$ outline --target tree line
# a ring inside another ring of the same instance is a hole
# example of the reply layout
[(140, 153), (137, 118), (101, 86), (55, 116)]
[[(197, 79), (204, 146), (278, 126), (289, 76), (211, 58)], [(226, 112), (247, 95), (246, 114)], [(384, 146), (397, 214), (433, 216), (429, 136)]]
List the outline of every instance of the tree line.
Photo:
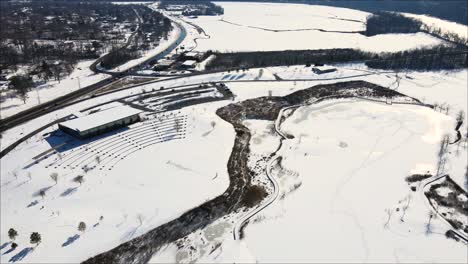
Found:
[(191, 0), (161, 0), (159, 7), (161, 9), (168, 9), (172, 5), (181, 5), (187, 7), (183, 10), (182, 14), (186, 16), (212, 15), (219, 15), (224, 14), (224, 9), (220, 6), (213, 3), (209, 1), (203, 0), (199, 0), (195, 1)]
[(418, 20), (413, 18), (407, 17), (397, 13), (383, 12), (378, 12), (367, 17), (366, 24), (366, 28), (365, 35), (372, 36), (380, 34), (393, 33), (415, 33), (420, 31), (422, 23)]
[(408, 17), (398, 13), (384, 12), (377, 12), (367, 17), (366, 22), (366, 30), (362, 33), (367, 36), (372, 36), (380, 34), (395, 33), (412, 33), (423, 32), (434, 36), (460, 46), (468, 46), (468, 40), (454, 32), (449, 32), (439, 27), (434, 24), (430, 25), (422, 23), (419, 19)]
[(390, 53), (379, 53), (367, 52), (355, 49), (333, 49), (311, 50), (298, 50), (276, 51), (224, 53), (218, 52), (209, 52), (216, 57), (206, 65), (206, 70), (230, 70), (243, 69), (257, 67), (282, 66), (298, 65), (303, 64), (308, 66), (314, 64), (328, 64), (352, 62), (363, 62), (370, 68), (384, 69), (433, 70), (448, 69), (467, 68), (468, 64), (467, 55), (468, 51), (466, 47), (450, 47), (444, 45), (427, 48), (423, 48), (406, 51)]

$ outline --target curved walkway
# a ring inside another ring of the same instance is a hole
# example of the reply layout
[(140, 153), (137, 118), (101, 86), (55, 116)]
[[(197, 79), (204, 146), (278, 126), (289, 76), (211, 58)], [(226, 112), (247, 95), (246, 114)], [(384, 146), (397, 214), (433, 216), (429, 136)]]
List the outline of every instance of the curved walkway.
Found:
[[(273, 156), (268, 163), (266, 169), (266, 174), (269, 180), (272, 182), (274, 191), (272, 196), (263, 204), (251, 211), (246, 214), (238, 220), (233, 229), (233, 234), (234, 240), (240, 240), (242, 237), (242, 229), (247, 223), (250, 219), (271, 204), (277, 199), (279, 192), (279, 185), (276, 179), (271, 175), (272, 165), (279, 157), (282, 157), (278, 153), (281, 149), (283, 140), (288, 139), (288, 137), (281, 131), (280, 127), (284, 111), (291, 109), (296, 108), (303, 106), (310, 105), (324, 101), (330, 99), (337, 98), (337, 96), (326, 96), (314, 100), (310, 102), (289, 106), (285, 107), (281, 109), (275, 122), (275, 132), (281, 137), (279, 145), (277, 149), (272, 155)], [(432, 107), (431, 105), (425, 104), (418, 102), (396, 102), (390, 103), (386, 101), (358, 96), (353, 96), (353, 97), (361, 100), (370, 101), (375, 103), (398, 104), (409, 104), (421, 106), (426, 107)], [(467, 239), (455, 232), (460, 237), (465, 240)], [(438, 178), (430, 182), (440, 179), (442, 177), (438, 177)]]

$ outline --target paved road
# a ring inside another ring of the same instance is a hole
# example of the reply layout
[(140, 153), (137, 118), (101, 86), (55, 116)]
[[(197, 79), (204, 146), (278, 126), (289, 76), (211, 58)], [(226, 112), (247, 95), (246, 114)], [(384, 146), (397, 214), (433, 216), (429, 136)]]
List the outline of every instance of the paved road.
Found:
[[(162, 52), (123, 72), (115, 72), (111, 74), (111, 76), (98, 82), (49, 101), (35, 106), (11, 116), (0, 120), (0, 133), (21, 124), (56, 110), (73, 101), (79, 98), (89, 94), (117, 80), (126, 76), (131, 72), (149, 61), (159, 57), (163, 57), (167, 55), (181, 43), (186, 36), (186, 31), (179, 23), (175, 22), (176, 26), (180, 27), (181, 33), (178, 39), (168, 48)], [(186, 76), (173, 77), (176, 78), (181, 78)]]

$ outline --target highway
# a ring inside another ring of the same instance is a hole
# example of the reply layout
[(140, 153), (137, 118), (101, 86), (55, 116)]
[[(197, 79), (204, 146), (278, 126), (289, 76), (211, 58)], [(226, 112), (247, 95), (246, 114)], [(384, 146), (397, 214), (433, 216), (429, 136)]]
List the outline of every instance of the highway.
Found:
[[(129, 75), (136, 70), (149, 61), (152, 60), (164, 57), (177, 47), (186, 38), (186, 29), (173, 20), (174, 24), (181, 30), (181, 33), (175, 42), (169, 47), (160, 53), (145, 60), (139, 64), (123, 72), (115, 72), (111, 73), (111, 76), (98, 82), (67, 94), (27, 109), (9, 117), (0, 120), (0, 133), (21, 124), (61, 108), (64, 105), (102, 88), (102, 87)], [(90, 68), (95, 71), (99, 72), (96, 68), (96, 66), (99, 61), (99, 58)], [(183, 76), (173, 78), (182, 78)], [(109, 73), (108, 71), (103, 73)]]

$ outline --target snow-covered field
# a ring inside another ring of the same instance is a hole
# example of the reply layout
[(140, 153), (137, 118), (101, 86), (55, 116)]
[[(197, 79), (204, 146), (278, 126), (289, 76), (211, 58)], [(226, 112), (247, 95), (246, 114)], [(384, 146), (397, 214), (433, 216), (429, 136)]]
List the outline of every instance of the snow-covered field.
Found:
[[(350, 9), (298, 4), (241, 3), (225, 2), (216, 3), (225, 9), (224, 16), (202, 17), (188, 20), (200, 26), (210, 35), (210, 39), (199, 40), (197, 50), (202, 51), (210, 50), (231, 51), (239, 51), (305, 49), (352, 48), (357, 48), (368, 51), (401, 51), (423, 46), (433, 46), (443, 42), (424, 33), (408, 34), (388, 34), (369, 37), (356, 33), (321, 32), (315, 29), (334, 31), (360, 31), (365, 29), (363, 22), (370, 13)], [(276, 32), (270, 30), (281, 30)], [(260, 28), (269, 29), (267, 31)]]
[[(363, 80), (393, 89), (431, 104), (449, 106), (449, 111), (411, 105), (389, 105), (355, 99), (331, 100), (299, 108), (281, 124), (280, 130), (295, 137), (283, 141), (281, 166), (272, 170), (280, 185), (278, 199), (250, 220), (244, 231), (244, 240), (233, 240), (233, 229), (244, 214), (231, 214), (189, 235), (181, 249), (173, 242), (152, 257), (151, 263), (184, 262), (406, 262), (466, 262), (466, 245), (444, 237), (448, 227), (439, 217), (431, 220), (431, 232), (427, 233), (429, 207), (422, 193), (411, 191), (404, 178), (411, 173), (434, 173), (440, 139), (446, 132), (454, 139), (455, 117), (458, 111), (468, 112), (468, 70), (427, 72), (395, 72), (369, 69), (363, 64), (339, 64), (336, 72), (318, 75), (303, 65), (249, 69), (245, 71), (222, 72), (156, 82), (94, 98), (50, 113), (2, 133), (0, 148), (4, 149), (25, 134), (53, 120), (105, 102), (163, 87), (175, 90), (210, 82), (224, 82), (236, 97), (231, 101), (219, 101), (188, 107), (169, 113), (159, 113), (157, 118), (131, 125), (129, 132), (150, 128), (153, 122), (173, 122), (175, 115), (183, 120), (185, 132), (165, 137), (171, 140), (151, 145), (128, 155), (95, 157), (95, 151), (110, 151), (98, 143), (106, 142), (115, 147), (126, 145), (116, 134), (63, 151), (35, 164), (33, 157), (70, 138), (65, 136), (51, 137), (48, 133), (55, 131), (56, 126), (41, 132), (19, 146), (0, 160), (0, 262), (61, 263), (79, 262), (136, 237), (223, 193), (229, 183), (226, 164), (231, 153), (235, 135), (233, 127), (215, 115), (217, 109), (230, 103), (267, 95), (282, 96), (316, 85), (353, 80)], [(195, 46), (194, 38), (199, 38), (196, 50), (272, 50), (344, 47), (378, 51), (393, 51), (441, 43), (426, 34), (385, 35), (368, 38), (358, 34), (330, 33), (311, 30), (275, 32), (258, 29), (287, 30), (318, 28), (335, 31), (362, 31), (367, 13), (348, 9), (294, 4), (222, 3), (225, 16), (185, 19), (202, 27), (210, 37), (198, 33), (195, 28), (178, 18), (173, 18), (187, 27), (187, 37), (183, 43), (188, 50)], [(53, 87), (31, 92), (25, 106), (16, 98), (2, 105), (2, 118), (36, 104), (38, 92), (42, 102), (78, 88), (78, 76), (82, 87), (104, 77), (92, 74), (88, 67), (91, 62), (81, 62), (71, 76)], [(255, 167), (259, 158), (269, 155), (279, 147), (280, 137), (274, 132), (274, 121), (245, 120), (243, 124), (251, 130), (249, 167)], [(464, 189), (468, 153), (464, 142), (459, 153), (452, 144), (445, 171)], [(19, 248), (10, 252), (8, 228), (17, 229)], [(255, 183), (267, 184), (269, 193), (273, 189), (261, 167), (257, 165)], [(42, 243), (35, 248), (28, 242), (31, 231), (42, 234)], [(76, 230), (81, 220), (88, 226), (84, 233)], [(100, 108), (110, 110), (120, 104), (115, 102)], [(84, 164), (98, 167), (87, 172), (82, 169)], [(464, 136), (468, 123), (466, 119), (460, 130)], [(80, 184), (73, 179), (82, 174), (85, 180)], [(58, 172), (58, 181), (54, 182), (49, 175)], [(123, 68), (137, 64), (134, 60)], [(138, 100), (143, 103), (153, 99)]]
[[(79, 173), (69, 169), (59, 169), (60, 180), (56, 186), (49, 176), (56, 169), (43, 167), (43, 162), (24, 170), (32, 157), (47, 149), (49, 145), (41, 139), (44, 132), (20, 146), (1, 160), (2, 205), (1, 242), (8, 241), (6, 231), (12, 226), (20, 232), (19, 250), (29, 246), (27, 237), (31, 231), (39, 231), (43, 236), (43, 243), (23, 261), (79, 261), (103, 251), (176, 217), (181, 213), (223, 192), (227, 185), (226, 162), (231, 150), (226, 144), (232, 144), (234, 136), (231, 126), (215, 117), (214, 110), (230, 102), (222, 101), (188, 108), (182, 111), (187, 117), (189, 134), (186, 139), (158, 144), (129, 157), (116, 165), (112, 171), (92, 171), (85, 175), (86, 181), (80, 186), (70, 180)], [(467, 70), (455, 72), (417, 72), (399, 73), (400, 79), (399, 91), (421, 99), (428, 103), (446, 103), (452, 106), (448, 116), (421, 108), (404, 106), (383, 106), (362, 102), (339, 103), (337, 107), (346, 111), (337, 113), (333, 106), (315, 111), (303, 121), (302, 126), (310, 131), (297, 132), (292, 128), (291, 133), (309, 133), (303, 140), (312, 140), (309, 145), (304, 143), (302, 153), (322, 149), (324, 154), (308, 155), (308, 159), (319, 158), (318, 164), (328, 164), (326, 158), (335, 155), (348, 155), (351, 148), (355, 147), (352, 157), (339, 157), (360, 159), (361, 163), (350, 160), (343, 169), (353, 170), (360, 165), (378, 138), (373, 132), (378, 131), (387, 139), (378, 141), (375, 150), (369, 157), (369, 170), (378, 170), (378, 165), (395, 158), (403, 163), (392, 170), (384, 170), (394, 176), (395, 190), (380, 208), (374, 207), (371, 215), (376, 222), (371, 228), (381, 228), (386, 207), (396, 206), (410, 190), (403, 180), (410, 170), (434, 162), (439, 134), (454, 129), (453, 118), (459, 109), (466, 109), (466, 92)], [(368, 76), (352, 77), (367, 69), (362, 65), (342, 65), (337, 72), (320, 78), (299, 66), (266, 68), (260, 73), (260, 68), (237, 73), (218, 73), (150, 84), (97, 98), (60, 110), (5, 132), (2, 138), (2, 149), (29, 131), (51, 120), (95, 104), (151, 89), (226, 79), (246, 80), (270, 80), (266, 82), (231, 82), (226, 84), (236, 96), (235, 101), (271, 94), (279, 97), (317, 84), (337, 82), (332, 78), (350, 76), (349, 80), (363, 79), (387, 87), (396, 88), (395, 74), (378, 72)], [(262, 255), (261, 236), (273, 226), (252, 225), (246, 229), (246, 243), (232, 240), (232, 223), (221, 231), (222, 248), (226, 255), (220, 254), (216, 261), (249, 260), (271, 260)], [(463, 173), (467, 155), (463, 154), (446, 169), (461, 186), (464, 182)], [(409, 228), (415, 232), (421, 229), (427, 213), (421, 204), (415, 207), (413, 217), (408, 210), (408, 219), (414, 219)], [(266, 148), (264, 143), (277, 141), (269, 139), (262, 124), (250, 122), (257, 147)], [(318, 178), (340, 181), (341, 165), (329, 170), (322, 168), (312, 169), (324, 175)], [(412, 239), (428, 247), (444, 243), (452, 243), (441, 236), (431, 235), (428, 242), (422, 242), (424, 235)], [(286, 198), (266, 211), (276, 216), (278, 208), (297, 207)], [(292, 81), (272, 82), (274, 72), (285, 78), (312, 77), (310, 81)], [(369, 260), (379, 260), (379, 256), (388, 257), (387, 251), (379, 255), (382, 250), (371, 246)], [(415, 149), (422, 159), (414, 163), (398, 158), (405, 151), (416, 158)], [(85, 221), (89, 227), (83, 235), (76, 230), (79, 221)], [(52, 186), (44, 199), (36, 196), (39, 189)], [(284, 164), (304, 176), (305, 171), (298, 171), (302, 165), (287, 164), (287, 159)], [(67, 246), (62, 247), (69, 237), (73, 237), (80, 234), (79, 239)], [(328, 126), (340, 126), (344, 128), (329, 131), (324, 120), (331, 122)], [(360, 261), (365, 251), (358, 251), (353, 257)], [(15, 254), (2, 255), (2, 262), (7, 261)], [(393, 246), (399, 239), (386, 235)], [(139, 227), (138, 214), (144, 215), (143, 224)], [(371, 229), (369, 234), (391, 232)], [(348, 147), (341, 149), (339, 140), (344, 141)], [(398, 257), (405, 260), (405, 252), (398, 252)], [(350, 115), (334, 121), (341, 113)], [(216, 122), (215, 128), (210, 134), (212, 120)], [(335, 139), (317, 140), (328, 135)], [(333, 115), (326, 114), (329, 108), (334, 109)], [(12, 175), (13, 171), (18, 171), (18, 180)], [(28, 208), (29, 204), (36, 200), (38, 204)], [(306, 180), (301, 176), (305, 193)], [(203, 187), (203, 192), (198, 191), (195, 185)], [(63, 196), (69, 188), (75, 191)], [(349, 232), (359, 231), (354, 225)], [(456, 244), (450, 249), (458, 252)], [(413, 142), (406, 147), (404, 141)], [(347, 118), (357, 122), (345, 122)], [(32, 181), (27, 177), (30, 170)], [(360, 135), (361, 127), (366, 133)], [(332, 189), (334, 181), (327, 186)], [(371, 194), (378, 193), (374, 187)], [(239, 217), (231, 216), (233, 222)], [(314, 129), (318, 124), (322, 129)], [(303, 145), (299, 145), (292, 155)], [(99, 221), (101, 214), (105, 219)], [(298, 120), (293, 116), (290, 120)], [(50, 255), (58, 257), (50, 259)]]
[[(262, 221), (247, 226), (244, 243), (256, 261), (263, 262), (451, 262), (466, 262), (466, 245), (445, 239), (446, 228), (440, 220), (433, 221), (432, 234), (425, 233), (429, 210), (419, 193), (412, 193), (404, 179), (414, 168), (424, 166), (431, 169), (436, 162), (436, 152), (441, 134), (450, 130), (452, 119), (431, 109), (414, 106), (382, 105), (366, 101), (326, 101), (316, 105), (300, 108), (282, 126), (282, 131), (295, 136), (295, 140), (285, 140), (282, 167), (298, 172), (301, 186), (265, 210), (260, 217)], [(411, 197), (410, 205), (402, 222), (401, 218), (406, 197)], [(384, 228), (387, 217), (385, 209), (389, 209), (393, 212), (388, 226)]]
[[(118, 245), (147, 231), (175, 218), (183, 212), (219, 195), (228, 187), (228, 180), (226, 163), (231, 151), (230, 145), (234, 139), (234, 129), (214, 114), (219, 105), (215, 103), (188, 108), (176, 114), (187, 116), (187, 138), (160, 143), (136, 152), (116, 164), (111, 171), (94, 169), (86, 173), (77, 167), (53, 167), (73, 159), (71, 150), (63, 152), (61, 158), (54, 165), (45, 167), (59, 156), (53, 156), (29, 167), (32, 157), (51, 147), (40, 135), (17, 149), (13, 155), (9, 155), (1, 159), (1, 216), (1, 245), (9, 240), (6, 231), (10, 228), (14, 228), (20, 233), (16, 241), (20, 246), (17, 250), (8, 254), (3, 254), (10, 248), (2, 249), (1, 263), (13, 261), (22, 249), (30, 247), (29, 240), (30, 233), (36, 231), (42, 235), (42, 243), (23, 260), (30, 263), (45, 262), (59, 262), (63, 263), (78, 262)], [(76, 229), (80, 221), (87, 223), (87, 230), (82, 233)], [(85, 181), (80, 185), (72, 180), (79, 174), (84, 175)], [(59, 176), (57, 185), (48, 175), (56, 171)], [(37, 193), (42, 189), (47, 190), (44, 199)], [(102, 160), (100, 164), (107, 164), (107, 160)], [(90, 160), (94, 159), (91, 153)]]
[[(452, 131), (453, 119), (446, 115), (421, 106), (401, 105), (389, 105), (353, 99), (325, 101), (314, 105), (301, 107), (281, 125), (281, 130), (295, 138), (284, 141), (280, 152), (282, 156), (281, 169), (276, 169), (274, 173), (280, 186), (278, 200), (254, 217), (246, 227), (243, 240), (233, 240), (232, 231), (237, 216), (229, 216), (226, 220), (217, 221), (200, 232), (190, 234), (180, 250), (172, 243), (156, 254), (149, 263), (183, 262), (216, 263), (236, 262), (297, 263), (301, 262), (312, 263), (360, 262), (381, 263), (395, 262), (412, 263), (466, 263), (466, 245), (444, 237), (448, 227), (440, 218), (432, 219), (428, 233), (428, 225), (430, 208), (421, 192), (412, 192), (404, 178), (413, 173), (434, 173), (437, 157), (438, 143), (442, 135)], [(251, 145), (253, 159), (274, 151), (278, 145), (278, 137), (271, 133), (272, 122), (247, 120), (246, 124), (253, 133)], [(456, 165), (463, 168), (466, 164), (466, 153), (464, 162)]]

